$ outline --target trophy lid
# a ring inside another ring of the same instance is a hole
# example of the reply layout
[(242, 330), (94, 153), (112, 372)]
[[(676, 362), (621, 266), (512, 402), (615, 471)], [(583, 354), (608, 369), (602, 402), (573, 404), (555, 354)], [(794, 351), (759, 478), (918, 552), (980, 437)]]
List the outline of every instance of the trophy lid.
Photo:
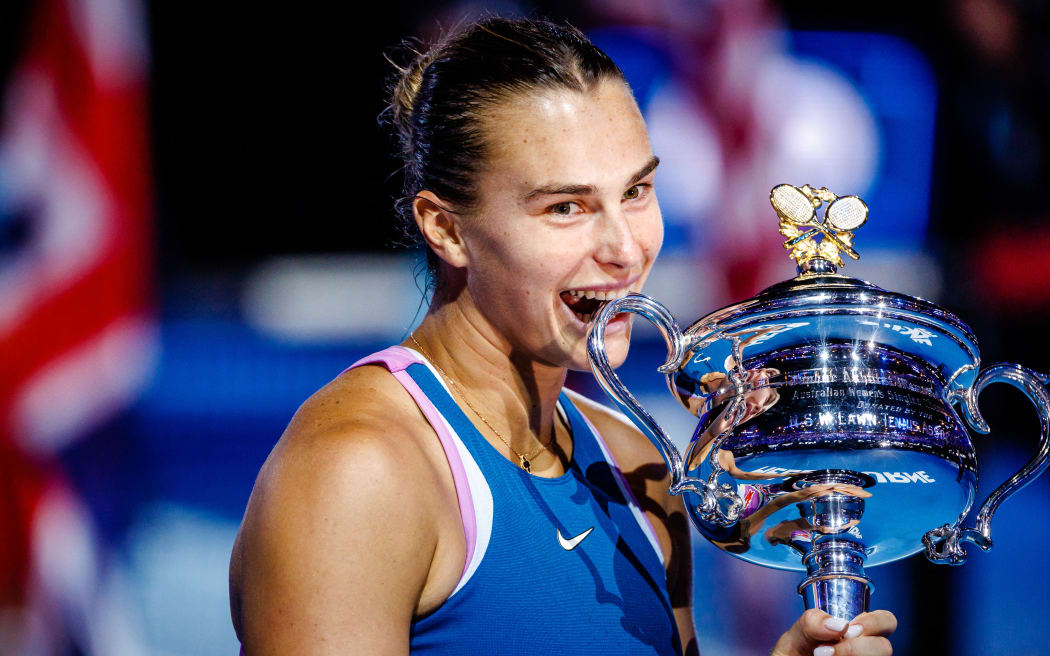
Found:
[[(780, 185), (772, 190), (770, 200), (780, 219), (780, 232), (788, 238), (784, 245), (798, 265), (798, 276), (769, 287), (750, 299), (724, 307), (698, 320), (684, 332), (688, 354), (677, 374), (698, 381), (711, 372), (744, 371), (758, 356), (799, 346), (818, 359), (827, 356), (827, 346), (837, 351), (850, 348), (855, 360), (869, 360), (872, 355), (888, 350), (903, 354), (926, 369), (948, 394), (969, 388), (976, 377), (980, 359), (976, 339), (968, 325), (950, 311), (921, 298), (882, 289), (876, 285), (838, 273), (843, 252), (855, 260), (860, 257), (852, 247), (853, 232), (867, 220), (868, 206), (856, 196), (837, 197), (826, 189)], [(815, 209), (827, 202), (823, 218), (818, 221)]]

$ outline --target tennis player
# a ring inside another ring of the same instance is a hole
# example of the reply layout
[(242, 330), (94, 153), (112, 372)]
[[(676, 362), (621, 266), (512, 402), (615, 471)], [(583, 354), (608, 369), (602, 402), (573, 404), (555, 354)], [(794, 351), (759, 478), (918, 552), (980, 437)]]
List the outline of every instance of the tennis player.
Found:
[[(618, 66), (574, 28), (542, 21), (489, 18), (463, 27), (421, 52), (397, 76), (389, 114), (403, 156), (406, 194), (399, 212), (426, 247), (435, 291), (424, 321), (405, 341), (359, 361), (309, 398), (298, 411), (259, 473), (230, 562), (233, 621), (246, 654), (512, 654), (544, 655), (697, 654), (692, 616), (690, 530), (681, 499), (668, 496), (669, 477), (662, 458), (646, 437), (618, 415), (564, 388), (567, 370), (589, 370), (585, 343), (592, 318), (605, 301), (642, 289), (662, 243), (662, 221), (654, 185), (658, 164), (635, 100)], [(776, 656), (887, 655), (896, 619), (882, 610), (846, 622), (808, 610), (771, 649)], [(627, 314), (610, 322), (605, 339), (610, 361), (618, 366), (627, 356), (631, 326)], [(347, 193), (372, 193), (349, 185)]]

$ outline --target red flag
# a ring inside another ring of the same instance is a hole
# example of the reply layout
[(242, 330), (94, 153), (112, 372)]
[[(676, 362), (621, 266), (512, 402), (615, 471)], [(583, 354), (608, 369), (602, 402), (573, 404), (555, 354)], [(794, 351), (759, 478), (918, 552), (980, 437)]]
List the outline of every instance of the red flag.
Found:
[(40, 594), (29, 587), (30, 573), (47, 565), (33, 562), (34, 554), (49, 552), (32, 541), (48, 539), (38, 522), (42, 499), (69, 493), (54, 459), (60, 449), (84, 434), (133, 398), (151, 371), (154, 340), (150, 298), (150, 178), (147, 154), (145, 28), (137, 0), (41, 0), (34, 10), (26, 51), (17, 64), (5, 93), (0, 143), (0, 324), (0, 606), (23, 606)]

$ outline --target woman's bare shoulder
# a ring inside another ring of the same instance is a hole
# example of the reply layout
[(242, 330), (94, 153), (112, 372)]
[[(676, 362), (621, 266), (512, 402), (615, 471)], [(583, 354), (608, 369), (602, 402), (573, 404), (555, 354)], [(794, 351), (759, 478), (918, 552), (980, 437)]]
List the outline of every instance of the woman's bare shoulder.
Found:
[(374, 425), (378, 428), (385, 428), (392, 423), (402, 424), (407, 421), (419, 420), (411, 423), (421, 428), (427, 425), (411, 396), (386, 368), (378, 365), (366, 365), (345, 371), (306, 399), (296, 412), (282, 438), (289, 436), (296, 438), (322, 433), (328, 433), (351, 424), (358, 428)]
[[(424, 416), (401, 385), (383, 367), (367, 366), (346, 372), (316, 392), (301, 405), (260, 471), (250, 498), (231, 562), (231, 597), (236, 626), (250, 642), (255, 631), (292, 617), (337, 628), (346, 617), (348, 596), (359, 595), (386, 603), (393, 614), (375, 620), (408, 625), (428, 576), (439, 533), (443, 505), (455, 507), (454, 489), (444, 480), (448, 469), (441, 448)], [(302, 637), (297, 627), (289, 624), (282, 635)], [(410, 483), (412, 503), (405, 503), (404, 488)], [(399, 562), (395, 571), (384, 567), (392, 558)], [(359, 616), (369, 616), (366, 608), (357, 608)], [(377, 571), (387, 572), (387, 576), (375, 577)]]
[(378, 366), (363, 366), (345, 372), (310, 396), (298, 409), (262, 468), (255, 488), (274, 489), (294, 493), (320, 487), (330, 494), (347, 484), (358, 485), (362, 476), (395, 487), (405, 476), (415, 476), (414, 485), (426, 484), (431, 478), (422, 475), (434, 465), (432, 455), (443, 457), (429, 424), (409, 394), (386, 369)]
[(345, 372), (312, 394), (297, 410), (262, 468), (256, 484), (273, 482), (280, 485), (285, 478), (293, 479), (295, 489), (301, 489), (300, 477), (309, 478), (313, 484), (337, 483), (345, 478), (343, 470), (348, 467), (361, 474), (380, 475), (384, 469), (413, 471), (427, 466), (426, 450), (420, 448), (433, 434), (425, 418), (414, 401), (395, 378), (384, 368), (377, 366), (363, 366)]

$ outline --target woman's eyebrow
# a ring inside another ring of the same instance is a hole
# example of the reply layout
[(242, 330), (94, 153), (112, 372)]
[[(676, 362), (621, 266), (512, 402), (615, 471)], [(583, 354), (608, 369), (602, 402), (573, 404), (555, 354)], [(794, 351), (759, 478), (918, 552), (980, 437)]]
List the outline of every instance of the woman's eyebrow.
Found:
[(593, 194), (596, 190), (595, 185), (579, 184), (568, 184), (564, 185), (556, 184), (550, 184), (535, 188), (522, 197), (522, 202), (527, 202), (537, 197), (545, 195), (584, 195)]
[(660, 162), (659, 158), (654, 155), (647, 164), (631, 177), (626, 186), (631, 186), (648, 175), (657, 168)]
[[(596, 192), (596, 186), (587, 184), (559, 184), (555, 183), (541, 186), (533, 189), (522, 196), (522, 202), (527, 202), (537, 197), (545, 195), (588, 195)], [(653, 156), (648, 163), (630, 178), (627, 186), (630, 186), (648, 175), (658, 167), (660, 161), (658, 157)]]

